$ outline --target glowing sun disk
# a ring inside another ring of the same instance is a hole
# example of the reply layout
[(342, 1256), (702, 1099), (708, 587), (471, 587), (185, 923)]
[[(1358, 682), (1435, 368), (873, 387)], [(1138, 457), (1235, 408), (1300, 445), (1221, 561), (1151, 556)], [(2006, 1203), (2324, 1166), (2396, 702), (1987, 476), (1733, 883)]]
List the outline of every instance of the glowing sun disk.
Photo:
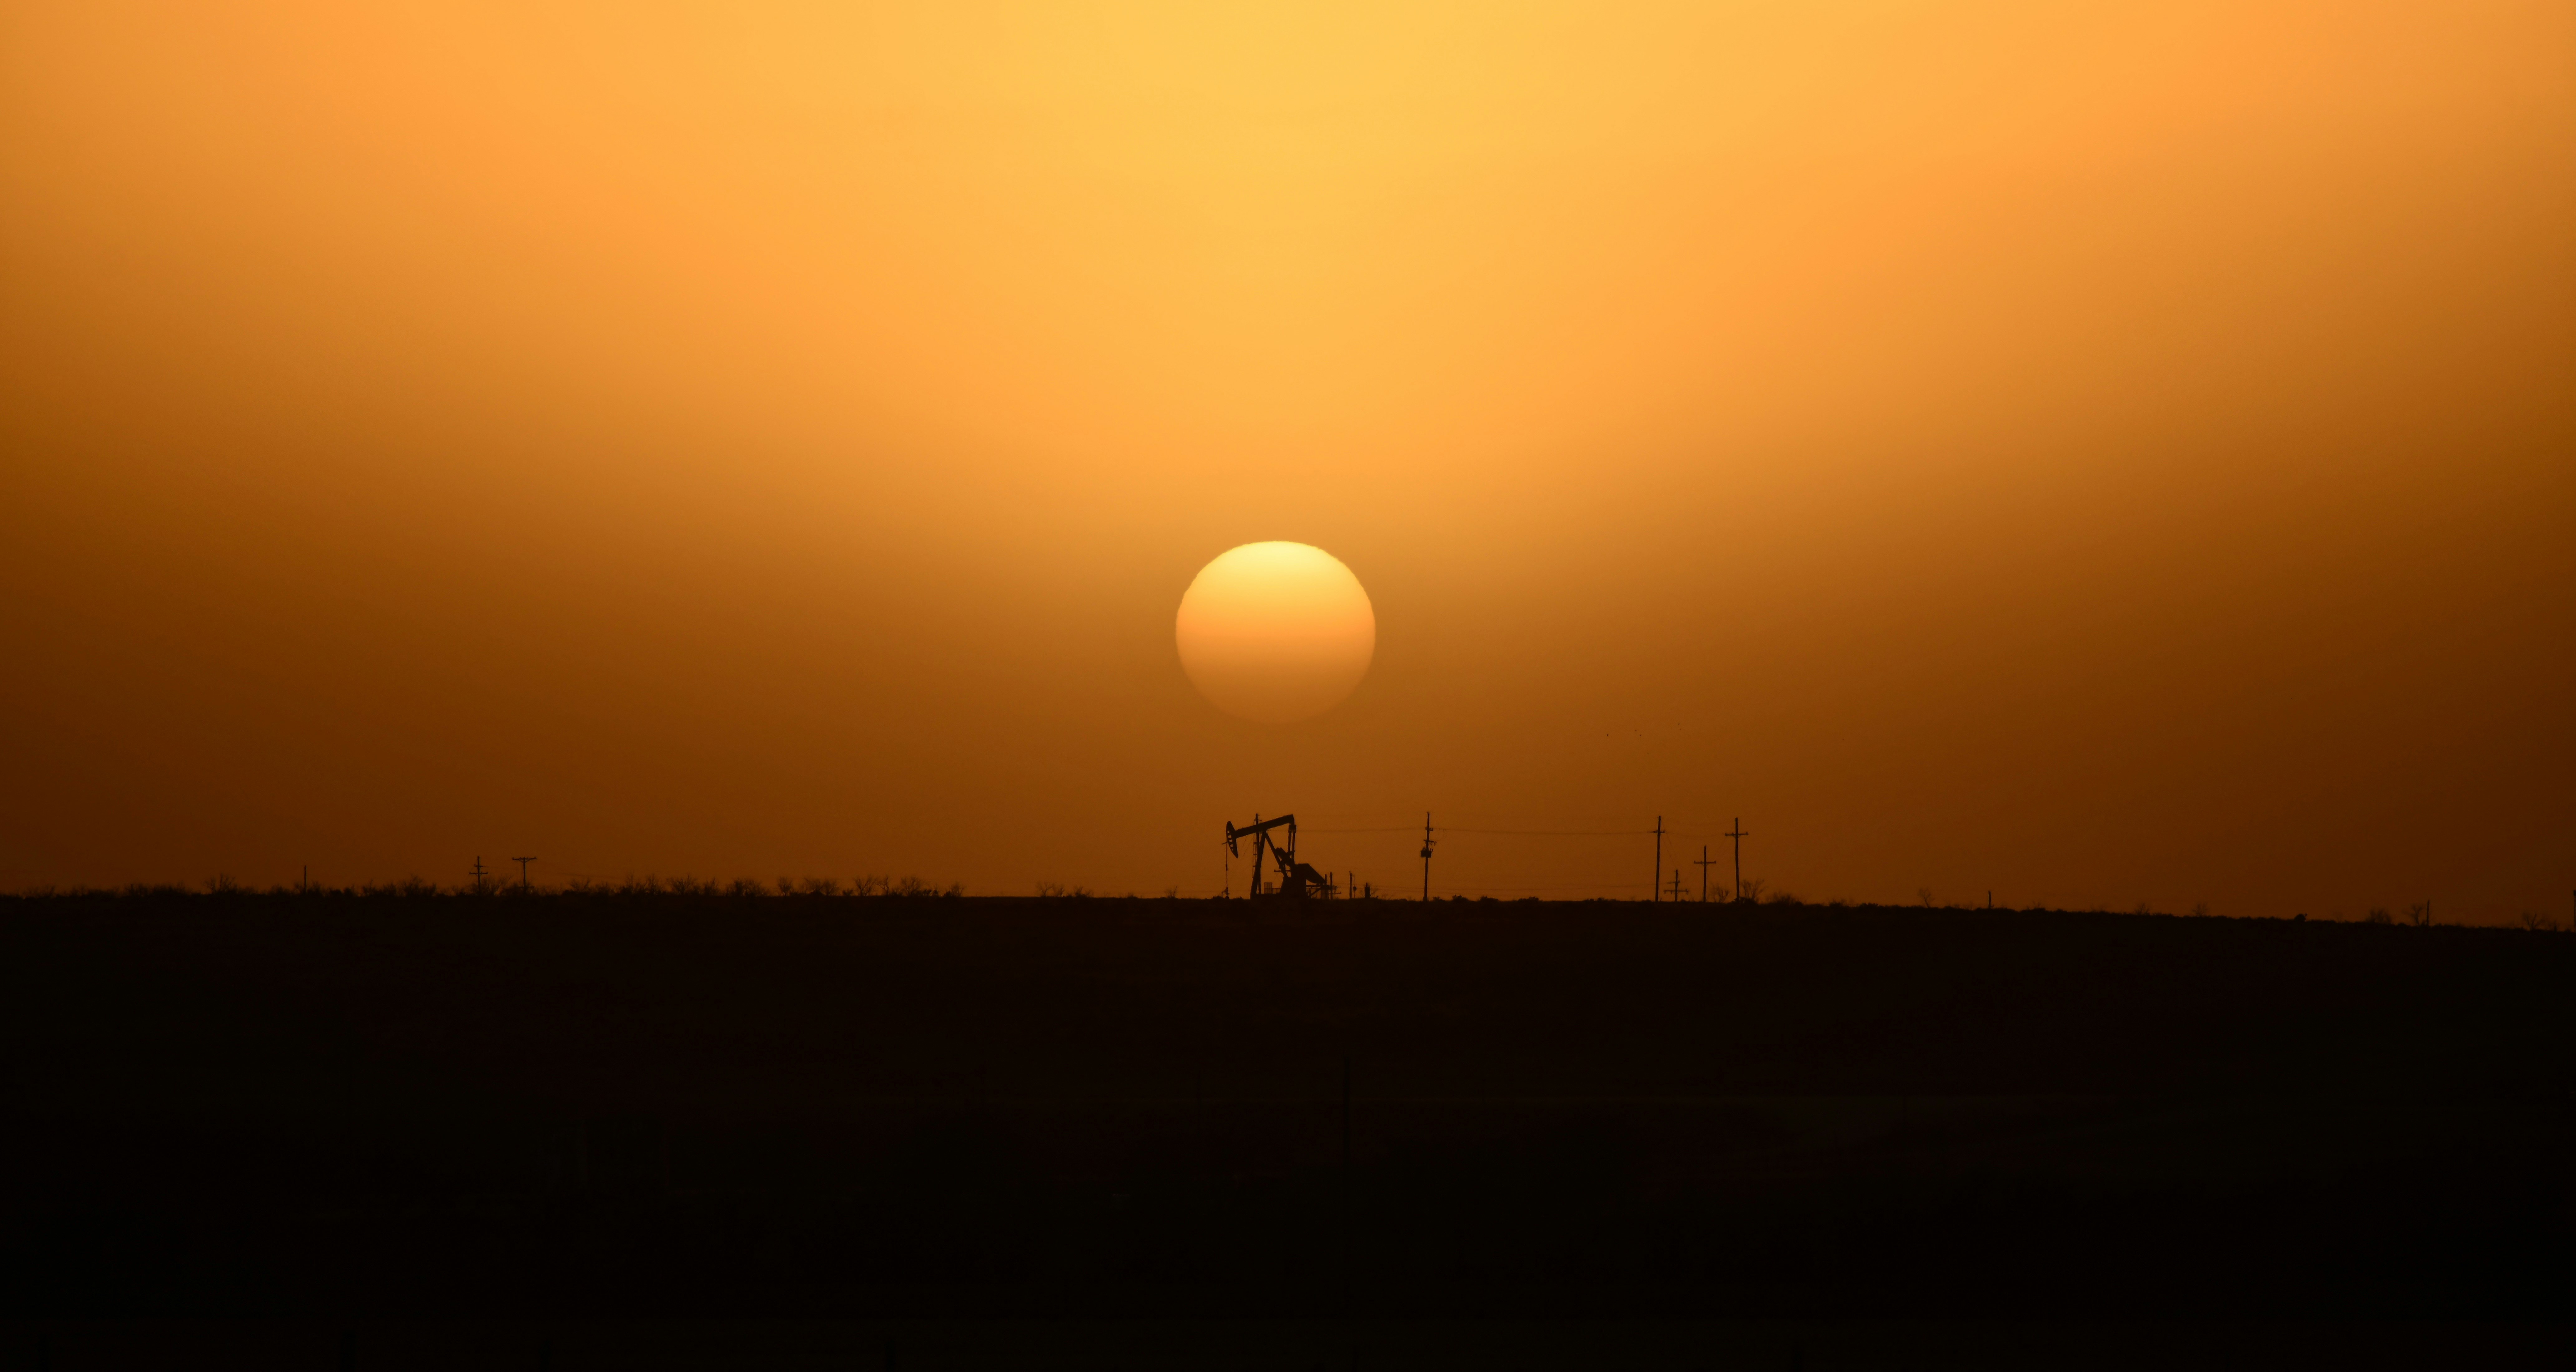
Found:
[(1288, 723), (1318, 715), (1347, 697), (1366, 673), (1375, 649), (1375, 614), (1365, 590), (1346, 566), (1323, 550), (1302, 543), (1275, 541), (1242, 545), (1220, 555), (1201, 570), (1183, 596), (1176, 618), (1175, 640), (1184, 670), (1203, 695), (1226, 712), (1263, 723)]

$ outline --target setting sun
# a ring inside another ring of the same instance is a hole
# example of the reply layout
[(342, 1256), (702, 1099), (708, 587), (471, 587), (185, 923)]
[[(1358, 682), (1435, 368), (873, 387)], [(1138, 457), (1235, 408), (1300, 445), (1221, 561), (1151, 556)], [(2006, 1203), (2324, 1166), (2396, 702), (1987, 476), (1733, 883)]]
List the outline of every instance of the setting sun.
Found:
[(1317, 715), (1345, 699), (1365, 674), (1375, 651), (1375, 618), (1367, 593), (1347, 567), (1327, 552), (1302, 543), (1273, 541), (1242, 545), (1221, 555), (1201, 570), (1184, 595), (1176, 617), (1175, 638), (1182, 664), (1193, 682), (1211, 702), (1230, 713), (1261, 723), (1290, 723)]

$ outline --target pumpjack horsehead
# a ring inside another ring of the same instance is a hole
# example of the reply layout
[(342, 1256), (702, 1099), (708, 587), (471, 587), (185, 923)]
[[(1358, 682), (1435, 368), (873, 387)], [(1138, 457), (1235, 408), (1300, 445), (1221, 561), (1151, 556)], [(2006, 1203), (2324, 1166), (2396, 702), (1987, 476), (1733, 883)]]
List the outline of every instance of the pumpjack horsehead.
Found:
[[(1263, 822), (1256, 814), (1254, 824), (1239, 828), (1229, 821), (1226, 825), (1226, 843), (1229, 853), (1240, 857), (1239, 839), (1250, 838), (1255, 841), (1250, 896), (1292, 899), (1329, 899), (1336, 893), (1332, 881), (1324, 874), (1296, 859), (1296, 825), (1294, 815), (1283, 815)], [(1266, 884), (1261, 876), (1264, 853), (1276, 860), (1277, 881)], [(1286, 836), (1284, 844), (1272, 837), (1272, 831), (1284, 828)]]

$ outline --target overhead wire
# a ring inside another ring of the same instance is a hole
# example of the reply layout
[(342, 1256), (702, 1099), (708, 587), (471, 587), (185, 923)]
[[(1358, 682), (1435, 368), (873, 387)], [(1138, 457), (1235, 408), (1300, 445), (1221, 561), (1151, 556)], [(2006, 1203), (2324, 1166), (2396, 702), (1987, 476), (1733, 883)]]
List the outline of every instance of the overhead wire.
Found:
[[(1654, 830), (1624, 830), (1594, 831), (1496, 829), (1448, 826), (1431, 826), (1436, 833), (1529, 836), (1643, 836), (1654, 834)], [(1313, 827), (1306, 832), (1332, 834), (1387, 833), (1412, 833), (1420, 831), (1426, 826), (1412, 825), (1395, 827), (1337, 828)]]

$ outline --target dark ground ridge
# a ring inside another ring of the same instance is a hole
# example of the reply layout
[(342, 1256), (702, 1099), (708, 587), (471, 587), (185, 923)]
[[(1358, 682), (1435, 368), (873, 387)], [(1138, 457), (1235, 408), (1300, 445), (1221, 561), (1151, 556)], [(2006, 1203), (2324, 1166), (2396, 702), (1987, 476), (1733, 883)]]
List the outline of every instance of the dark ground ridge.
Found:
[(1752, 1329), (1885, 1320), (2558, 1320), (2570, 1312), (2576, 939), (2520, 931), (1976, 910), (1617, 904), (778, 898), (695, 896), (371, 897), (246, 895), (1, 901), (0, 1307), (13, 1319), (997, 1319), (1331, 1321), (1711, 1321)]

